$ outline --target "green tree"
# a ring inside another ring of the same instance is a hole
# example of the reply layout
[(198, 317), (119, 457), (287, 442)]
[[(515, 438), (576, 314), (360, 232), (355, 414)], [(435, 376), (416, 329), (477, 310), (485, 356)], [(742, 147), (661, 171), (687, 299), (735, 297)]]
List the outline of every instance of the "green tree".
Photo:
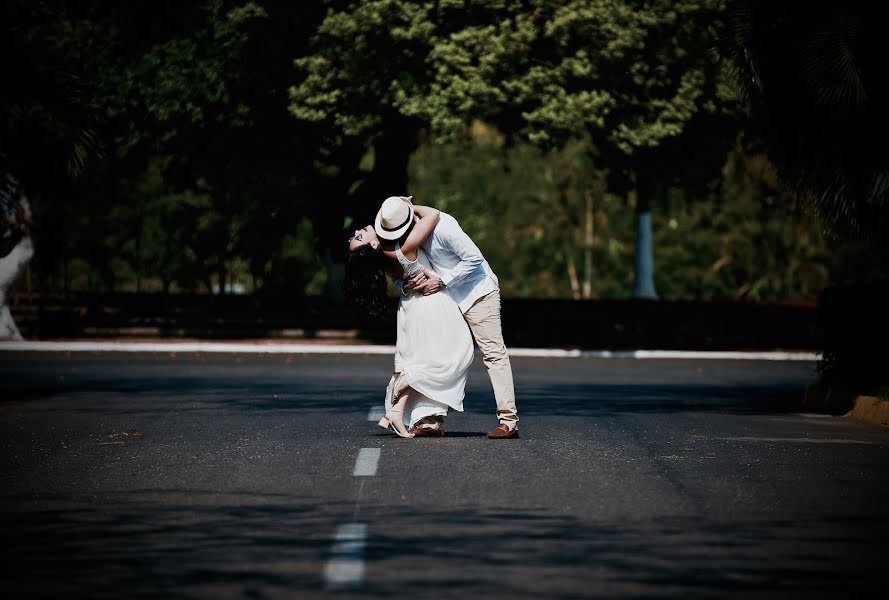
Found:
[[(889, 332), (885, 309), (889, 296), (889, 236), (889, 153), (885, 150), (889, 121), (886, 109), (889, 93), (885, 64), (889, 43), (882, 26), (884, 19), (880, 5), (855, 0), (842, 3), (771, 3), (754, 0), (733, 0), (729, 2), (731, 28), (725, 49), (735, 68), (738, 86), (749, 110), (752, 134), (762, 143), (781, 184), (816, 210), (833, 229), (835, 251), (842, 251), (850, 240), (864, 240), (880, 264), (877, 281), (864, 279), (858, 285), (831, 290), (820, 297), (819, 310), (823, 356), (818, 367), (823, 381), (834, 388), (874, 394), (887, 388), (884, 342)], [(848, 271), (848, 280), (855, 280), (861, 269)]]
[[(606, 166), (612, 175), (610, 188), (628, 189), (637, 213), (636, 297), (656, 297), (651, 256), (650, 206), (654, 196), (682, 167), (680, 160), (694, 161), (688, 150), (708, 140), (697, 135), (706, 129), (689, 127), (695, 121), (723, 114), (730, 102), (719, 57), (714, 52), (720, 29), (720, 3), (715, 1), (656, 1), (579, 0), (555, 4), (546, 2), (486, 3), (493, 10), (482, 23), (468, 26), (439, 43), (430, 55), (436, 77), (432, 87), (433, 102), (415, 102), (414, 111), (425, 116), (444, 139), (453, 139), (471, 118), (481, 118), (546, 148), (563, 146), (568, 139), (585, 136), (592, 140), (595, 162)], [(712, 146), (698, 152), (713, 154)], [(686, 150), (677, 157), (676, 145)]]
[(101, 116), (99, 99), (94, 86), (95, 63), (81, 60), (81, 53), (97, 44), (101, 36), (94, 25), (76, 10), (66, 11), (63, 2), (47, 0), (12, 0), (3, 3), (0, 30), (6, 46), (0, 58), (4, 80), (0, 93), (0, 154), (4, 155), (4, 168), (16, 174), (30, 194), (37, 195), (44, 190), (55, 193), (54, 181), (66, 181), (81, 174), (89, 161), (102, 154), (99, 132)]
[[(256, 124), (247, 88), (251, 84), (244, 58), (250, 35), (258, 27), (254, 24), (268, 15), (257, 3), (247, 2), (238, 6), (227, 6), (220, 0), (212, 0), (190, 13), (190, 26), (179, 34), (157, 40), (149, 40), (145, 48), (136, 47), (132, 55), (123, 54), (117, 61), (104, 64), (111, 117), (118, 120), (120, 135), (117, 146), (123, 152), (164, 154), (164, 179), (180, 189), (194, 189), (209, 197), (212, 202), (203, 213), (195, 237), (197, 255), (203, 257), (205, 267), (203, 278), (210, 287), (214, 274), (222, 292), (228, 279), (227, 272), (233, 259), (243, 217), (241, 207), (248, 197), (243, 182), (244, 171), (240, 169), (245, 132)], [(127, 32), (115, 23), (114, 32), (120, 37)]]
[[(339, 4), (329, 12), (314, 43), (317, 52), (298, 61), (305, 78), (292, 92), (291, 111), (300, 118), (323, 122), (344, 135), (379, 141), (373, 155), (386, 159), (390, 193), (416, 138), (410, 133), (421, 125), (430, 128), (436, 140), (465, 138), (467, 127), (476, 119), (492, 124), (507, 135), (530, 140), (545, 148), (560, 147), (573, 138), (589, 136), (596, 150), (596, 160), (636, 189), (640, 244), (637, 256), (637, 295), (653, 296), (649, 206), (655, 189), (656, 167), (675, 154), (657, 151), (668, 141), (689, 131), (688, 124), (702, 115), (718, 114), (724, 102), (720, 60), (712, 51), (719, 33), (719, 1), (651, 1), (581, 0), (555, 4), (541, 0), (414, 3), (392, 0)], [(381, 144), (391, 134), (404, 144), (399, 151), (384, 149)], [(384, 194), (374, 188), (373, 208)]]
[[(746, 154), (745, 146), (740, 143), (723, 157), (708, 186), (691, 186), (679, 181), (663, 189), (664, 200), (652, 216), (654, 241), (660, 251), (656, 282), (661, 297), (666, 300), (778, 302), (814, 303), (823, 289), (846, 277), (852, 268), (865, 275), (878, 274), (883, 265), (864, 244), (846, 244), (835, 248), (817, 218), (789, 192), (775, 185), (763, 156)], [(472, 143), (423, 143), (413, 157), (409, 168), (411, 188), (417, 197), (460, 215), (463, 228), (478, 242), (498, 276), (505, 295), (516, 297), (558, 298), (583, 297), (586, 245), (586, 192), (606, 176), (591, 166), (583, 139), (546, 152), (526, 142), (508, 146), (476, 126)], [(605, 299), (625, 298), (633, 291), (632, 265), (634, 249), (632, 214), (621, 197), (605, 192), (594, 195), (590, 280), (593, 297)]]
[[(487, 129), (477, 126), (473, 142), (424, 143), (412, 158), (409, 171), (412, 192), (424, 201), (460, 216), (461, 226), (481, 248), (498, 277), (504, 296), (517, 297), (587, 298), (627, 296), (632, 288), (626, 265), (632, 258), (624, 230), (629, 231), (632, 223), (618, 198), (603, 192), (605, 173), (598, 171), (590, 164), (588, 146), (584, 140), (572, 141), (563, 148), (544, 151), (535, 145), (520, 143), (507, 146)], [(587, 243), (587, 223), (595, 233)]]
[(325, 244), (342, 252), (344, 222), (369, 223), (383, 199), (389, 195), (406, 193), (408, 160), (418, 143), (418, 132), (425, 124), (402, 109), (406, 99), (428, 96), (430, 76), (426, 62), (440, 20), (432, 3), (419, 3), (402, 0), (380, 0), (341, 2), (323, 1), (328, 12), (312, 38), (308, 51), (296, 59), (298, 81), (291, 87), (289, 109), (298, 120), (316, 124), (329, 133), (323, 145), (328, 156), (323, 162), (334, 178), (330, 187), (332, 198), (324, 203), (324, 215), (317, 215)]
[[(106, 135), (115, 151), (106, 162), (96, 197), (105, 198), (110, 207), (92, 218), (95, 228), (110, 220), (124, 230), (105, 236), (106, 254), (128, 260), (139, 288), (144, 267), (153, 269), (143, 275), (160, 275), (165, 290), (175, 281), (180, 289), (194, 289), (194, 282), (182, 279), (196, 276), (203, 286), (224, 290), (236, 265), (247, 265), (254, 287), (283, 279), (273, 272), (275, 254), (306, 213), (316, 210), (312, 188), (319, 178), (314, 165), (319, 131), (290, 119), (286, 107), (293, 52), (298, 52), (319, 18), (317, 7), (296, 5), (284, 1), (232, 2), (213, 0), (186, 7), (136, 1), (125, 6), (97, 2), (90, 16), (95, 27), (104, 32), (104, 47), (87, 55), (96, 64), (94, 81), (106, 110)], [(158, 256), (172, 261), (176, 277), (156, 263)], [(184, 251), (174, 256), (169, 252), (171, 240)]]
[(889, 85), (885, 76), (885, 58), (889, 52), (889, 40), (882, 30), (882, 14), (876, 4), (859, 1), (830, 4), (772, 3), (755, 0), (734, 0), (727, 2), (730, 28), (725, 37), (724, 52), (732, 61), (736, 83), (749, 112), (751, 136), (762, 142), (781, 183), (810, 205), (844, 237), (863, 237), (885, 256), (889, 256), (889, 243), (885, 234), (889, 223), (889, 153), (882, 149), (889, 134), (889, 120), (885, 108), (889, 99)]
[(61, 2), (11, 0), (0, 7), (0, 34), (5, 44), (0, 63), (4, 81), (0, 89), (0, 235), (0, 337), (20, 338), (20, 334), (7, 305), (8, 291), (43, 241), (53, 237), (42, 235), (40, 221), (35, 229), (31, 216), (31, 203), (50, 199), (54, 202), (66, 197), (65, 191), (101, 151), (97, 137), (98, 109), (89, 80), (91, 64), (78, 61), (78, 49), (88, 47), (96, 39), (95, 32), (78, 14), (57, 13)]

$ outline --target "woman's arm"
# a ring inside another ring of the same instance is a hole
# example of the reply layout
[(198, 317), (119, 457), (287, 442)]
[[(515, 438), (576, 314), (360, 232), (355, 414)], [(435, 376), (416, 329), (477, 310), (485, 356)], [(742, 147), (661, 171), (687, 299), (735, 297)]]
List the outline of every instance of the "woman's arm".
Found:
[(406, 239), (401, 246), (402, 253), (412, 252), (416, 250), (428, 237), (432, 232), (440, 218), (440, 210), (426, 206), (418, 205), (414, 205), (414, 213), (418, 218)]
[(384, 269), (385, 273), (394, 279), (401, 279), (403, 275), (403, 270), (397, 257), (393, 246), (391, 249), (384, 247), (381, 250), (386, 258)]

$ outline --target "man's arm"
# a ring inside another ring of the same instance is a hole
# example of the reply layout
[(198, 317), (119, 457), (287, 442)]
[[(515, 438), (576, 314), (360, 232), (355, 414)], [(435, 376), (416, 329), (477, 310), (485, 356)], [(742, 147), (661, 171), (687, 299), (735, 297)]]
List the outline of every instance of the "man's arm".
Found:
[(461, 281), (477, 269), (484, 259), (479, 249), (453, 218), (440, 220), (436, 228), (436, 234), (441, 244), (453, 252), (459, 258), (459, 263), (447, 273), (439, 275), (425, 271), (426, 281), (410, 281), (405, 284), (404, 290), (411, 292), (418, 292), (427, 295), (441, 291), (445, 287)]
[(449, 219), (441, 222), (437, 231), (442, 244), (453, 252), (460, 260), (457, 266), (441, 276), (442, 281), (445, 286), (449, 286), (459, 283), (478, 268), (484, 261), (481, 251), (455, 220)]

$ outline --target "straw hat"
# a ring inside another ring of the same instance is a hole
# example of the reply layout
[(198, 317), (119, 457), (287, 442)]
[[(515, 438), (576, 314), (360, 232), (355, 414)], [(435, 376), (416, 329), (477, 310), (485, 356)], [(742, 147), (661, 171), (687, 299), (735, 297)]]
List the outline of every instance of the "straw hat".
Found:
[(413, 205), (397, 196), (391, 196), (384, 201), (376, 216), (374, 227), (378, 237), (388, 240), (395, 240), (401, 237), (410, 226), (413, 221), (414, 212)]

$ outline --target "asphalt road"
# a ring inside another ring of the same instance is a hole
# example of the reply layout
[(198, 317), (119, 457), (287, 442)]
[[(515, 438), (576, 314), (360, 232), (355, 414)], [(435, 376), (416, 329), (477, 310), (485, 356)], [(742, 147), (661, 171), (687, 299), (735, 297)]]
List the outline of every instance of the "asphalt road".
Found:
[(0, 520), (7, 557), (1, 563), (6, 598), (353, 598), (405, 596), (426, 598), (761, 597), (792, 598), (881, 596), (889, 529), (889, 432), (838, 417), (798, 413), (803, 386), (814, 379), (814, 363), (694, 360), (514, 359), (521, 440), (488, 440), (483, 433), (495, 424), (491, 387), (478, 357), (470, 376), (465, 413), (450, 414), (446, 438), (403, 440), (382, 432), (370, 419), (382, 399), (391, 361), (383, 356), (48, 354), (0, 352)]

